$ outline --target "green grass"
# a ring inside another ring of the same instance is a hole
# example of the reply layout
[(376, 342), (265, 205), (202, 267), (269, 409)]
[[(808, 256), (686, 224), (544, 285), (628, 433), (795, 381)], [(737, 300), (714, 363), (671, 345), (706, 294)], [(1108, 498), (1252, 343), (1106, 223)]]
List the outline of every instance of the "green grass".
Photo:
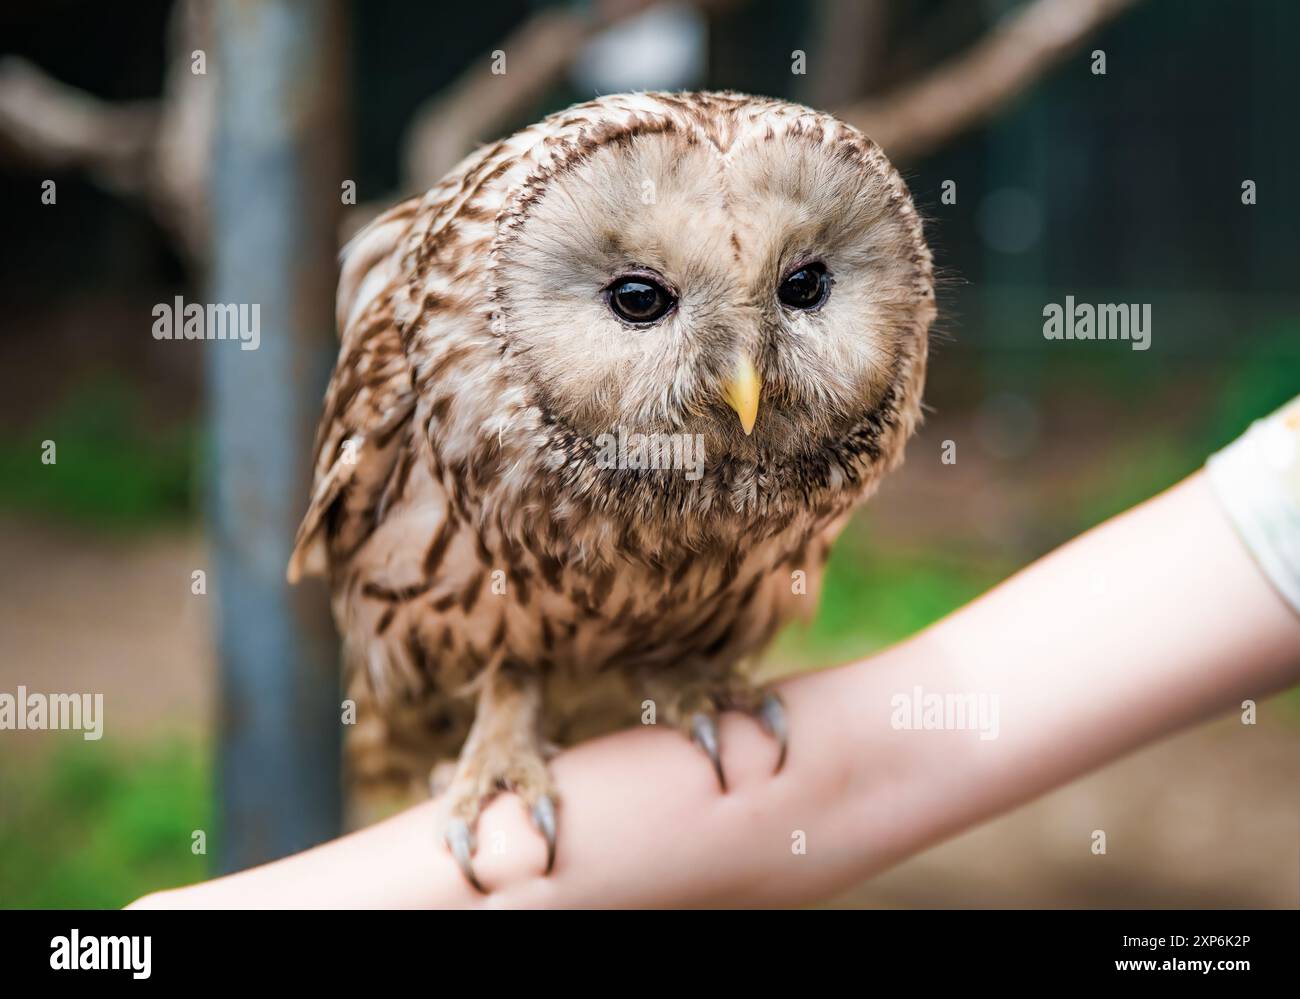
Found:
[(106, 750), (102, 743), (70, 738), (64, 746), (20, 769), (7, 760), (0, 774), (0, 908), (118, 907), (146, 893), (198, 880), (208, 875), (208, 857), (191, 852), (192, 832), (205, 829), (212, 848), (212, 801), (210, 767), (206, 754), (194, 740), (168, 739), (127, 751)]
[(1203, 463), (1205, 455), (1190, 448), (1187, 443), (1162, 434), (1148, 433), (1113, 449), (1106, 457), (1105, 465), (1083, 483), (1078, 499), (1067, 511), (1067, 533), (1074, 536), (1156, 495), (1196, 471)]
[(1202, 446), (1205, 453), (1221, 448), (1241, 434), (1252, 421), (1270, 414), (1300, 393), (1300, 323), (1283, 324), (1252, 340), (1242, 359), (1232, 370), (1221, 393), (1212, 403)]
[[(0, 507), (52, 516), (105, 529), (152, 527), (165, 520), (189, 517), (196, 508), (194, 481), (197, 433), (194, 426), (152, 423), (132, 386), (115, 378), (103, 378), (80, 386), (57, 403), (26, 432), (0, 438)], [(56, 461), (52, 464), (43, 463), (44, 441), (54, 442)]]
[(776, 661), (812, 666), (830, 665), (844, 662), (907, 637), (975, 598), (1010, 573), (1012, 567), (964, 561), (944, 555), (932, 549), (921, 552), (892, 551), (866, 541), (851, 529), (832, 550), (817, 615), (812, 624), (791, 626), (781, 635), (771, 656)]

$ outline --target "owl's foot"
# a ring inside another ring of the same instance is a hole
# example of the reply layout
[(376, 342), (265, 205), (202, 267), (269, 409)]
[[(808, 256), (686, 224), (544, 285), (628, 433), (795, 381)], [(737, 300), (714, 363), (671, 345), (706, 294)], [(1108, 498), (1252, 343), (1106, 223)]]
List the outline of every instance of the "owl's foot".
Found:
[(474, 872), (472, 860), (476, 847), (475, 829), (482, 810), (500, 791), (512, 791), (522, 798), (534, 825), (545, 841), (547, 849), (546, 874), (551, 873), (556, 857), (557, 797), (545, 763), (539, 755), (531, 753), (500, 753), (489, 751), (461, 757), (456, 776), (447, 790), (448, 809), (443, 831), (443, 839), (469, 883), (480, 893), (487, 893)]
[(487, 893), (474, 872), (472, 861), (476, 846), (475, 831), (479, 817), (486, 804), (504, 790), (520, 796), (535, 826), (547, 845), (546, 874), (550, 874), (556, 859), (557, 795), (536, 734), (537, 710), (540, 699), (531, 685), (521, 685), (516, 679), (492, 680), (480, 698), (476, 719), (446, 789), (445, 816), (441, 837), (469, 883), (480, 893)]
[(788, 744), (788, 732), (783, 702), (775, 692), (755, 687), (744, 681), (735, 679), (712, 686), (692, 688), (668, 700), (667, 707), (668, 719), (684, 732), (709, 758), (723, 793), (727, 790), (726, 774), (721, 759), (718, 720), (723, 711), (735, 710), (752, 716), (778, 744), (778, 758), (774, 772), (780, 772), (786, 760)]

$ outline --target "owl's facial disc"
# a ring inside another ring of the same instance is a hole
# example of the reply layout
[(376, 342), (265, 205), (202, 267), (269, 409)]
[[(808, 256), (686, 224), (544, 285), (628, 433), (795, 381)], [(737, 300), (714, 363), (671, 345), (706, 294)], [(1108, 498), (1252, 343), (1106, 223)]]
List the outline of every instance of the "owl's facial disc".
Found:
[(593, 440), (604, 434), (693, 434), (703, 438), (706, 468), (742, 463), (776, 473), (815, 461), (871, 423), (924, 356), (929, 260), (901, 184), (862, 152), (805, 130), (793, 136), (759, 127), (724, 153), (714, 143), (673, 132), (638, 134), (598, 146), (549, 176), (498, 246), (492, 292), (509, 354), (543, 412), (578, 438)]

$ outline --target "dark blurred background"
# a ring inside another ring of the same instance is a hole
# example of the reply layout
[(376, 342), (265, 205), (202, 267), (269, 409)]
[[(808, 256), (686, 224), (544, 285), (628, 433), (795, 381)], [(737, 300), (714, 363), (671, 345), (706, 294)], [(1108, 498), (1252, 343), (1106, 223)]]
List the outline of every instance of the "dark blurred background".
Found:
[[(784, 635), (772, 657), (772, 672), (840, 663), (914, 632), (1070, 537), (1171, 484), (1300, 388), (1300, 286), (1296, 273), (1300, 5), (1281, 0), (1236, 3), (890, 0), (435, 4), (374, 0), (341, 5), (339, 76), (299, 84), (337, 88), (344, 100), (332, 122), (344, 165), (324, 179), (327, 194), (354, 180), (357, 204), (320, 204), (342, 238), (403, 193), (424, 188), (474, 144), (594, 94), (629, 89), (737, 89), (804, 101), (862, 123), (899, 162), (924, 215), (943, 281), (927, 398), (930, 415), (903, 468), (858, 518), (835, 552), (818, 620)], [(50, 2), (0, 11), (0, 181), (5, 233), (0, 256), (0, 688), (105, 691), (106, 738), (86, 743), (75, 733), (0, 733), (0, 906), (111, 905), (210, 873), (209, 856), (190, 849), (197, 829), (218, 852), (219, 657), (212, 594), (193, 594), (191, 572), (210, 565), (208, 466), (214, 439), (207, 345), (153, 340), (151, 308), (178, 295), (201, 302), (212, 278), (212, 112), (221, 85), (211, 4)], [(913, 860), (839, 900), (862, 905), (1296, 905), (1300, 707), (1293, 693), (1265, 705), (1255, 728), (1226, 721), (1180, 736)], [(1042, 58), (970, 117), (918, 136), (926, 81), (967, 69), (979, 80), (979, 53), (1025, 53), (1039, 44)], [(1154, 328), (1149, 351), (1114, 342), (1046, 342), (1041, 309), (1069, 295), (1083, 302), (1150, 303)], [(1099, 860), (1087, 849), (1091, 829), (1107, 828), (1113, 851)], [(40, 465), (41, 441), (58, 441), (58, 465)], [(507, 53), (504, 77), (487, 70), (496, 49)], [(208, 54), (207, 74), (192, 73), (195, 48)], [(57, 204), (42, 204), (43, 181), (56, 181)], [(943, 441), (956, 442), (956, 464), (940, 462)], [(1242, 204), (1243, 181), (1255, 181), (1257, 204)], [(806, 74), (792, 72), (793, 51), (806, 53)]]

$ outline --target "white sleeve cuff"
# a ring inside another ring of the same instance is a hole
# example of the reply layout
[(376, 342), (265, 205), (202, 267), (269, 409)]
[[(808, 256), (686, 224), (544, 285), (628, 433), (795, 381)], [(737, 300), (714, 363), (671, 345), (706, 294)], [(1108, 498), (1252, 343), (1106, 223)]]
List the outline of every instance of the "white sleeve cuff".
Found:
[(1214, 492), (1236, 530), (1269, 580), (1296, 612), (1300, 615), (1300, 397), (1271, 415), (1252, 424), (1246, 433), (1207, 460), (1207, 473)]

